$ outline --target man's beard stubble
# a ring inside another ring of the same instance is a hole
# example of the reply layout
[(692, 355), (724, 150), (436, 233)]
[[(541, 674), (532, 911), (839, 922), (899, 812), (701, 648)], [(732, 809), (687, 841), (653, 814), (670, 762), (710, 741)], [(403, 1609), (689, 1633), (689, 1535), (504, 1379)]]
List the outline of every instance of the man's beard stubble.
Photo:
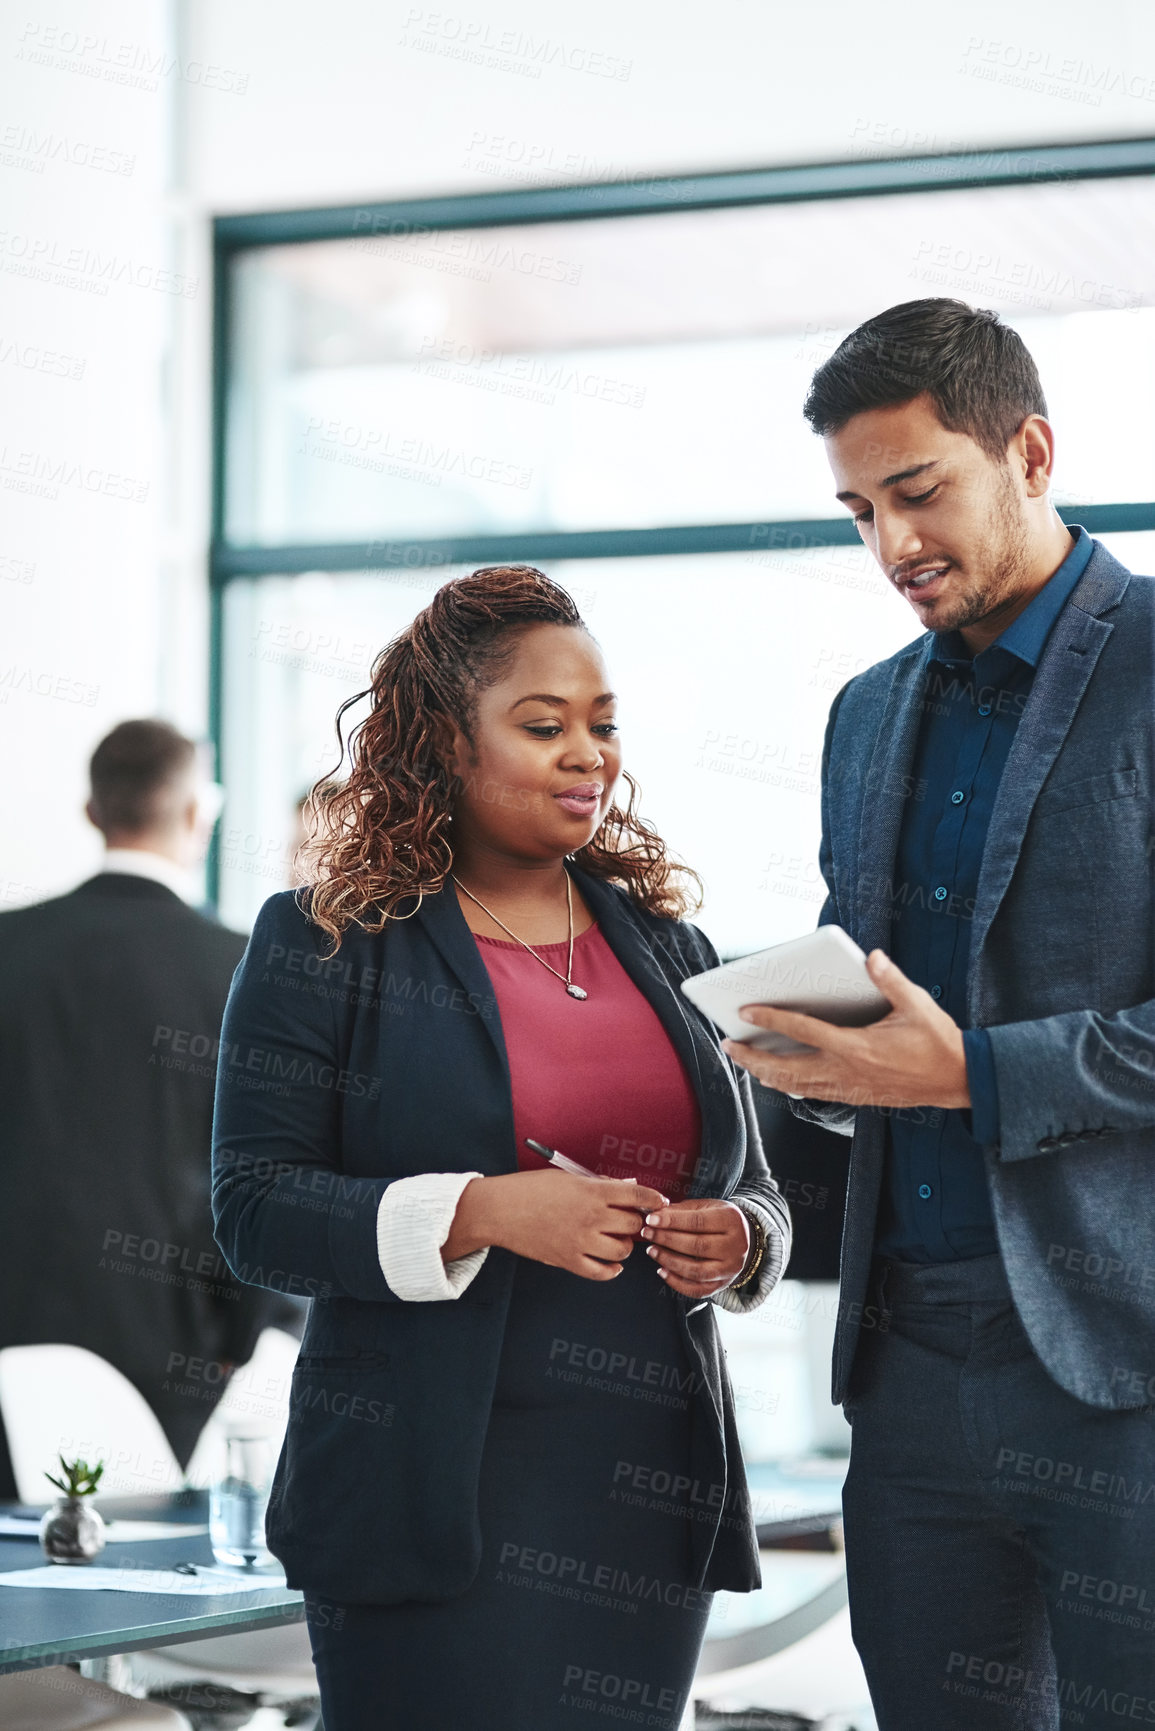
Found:
[(999, 468), (999, 485), (993, 504), (993, 519), (984, 538), (975, 544), (968, 558), (968, 567), (979, 574), (974, 588), (958, 598), (955, 611), (934, 620), (929, 628), (937, 634), (965, 629), (984, 619), (1015, 596), (1029, 573), (1029, 537), (1022, 503), (1007, 464)]

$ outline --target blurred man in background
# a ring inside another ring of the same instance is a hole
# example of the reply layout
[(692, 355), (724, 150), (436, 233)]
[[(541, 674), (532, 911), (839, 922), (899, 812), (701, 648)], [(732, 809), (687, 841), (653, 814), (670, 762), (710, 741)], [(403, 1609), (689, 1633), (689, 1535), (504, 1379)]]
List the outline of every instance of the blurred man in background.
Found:
[[(219, 1031), (232, 973), (245, 948), (245, 939), (195, 910), (197, 872), (211, 835), (219, 792), (204, 774), (194, 744), (165, 722), (122, 722), (99, 744), (92, 758), (88, 817), (105, 838), (102, 870), (65, 896), (0, 915), (0, 1347), (58, 1341), (84, 1347), (104, 1357), (133, 1383), (156, 1413), (183, 1468), (234, 1367), (247, 1361), (264, 1326), (302, 1332), (304, 1301), (235, 1282), (214, 1244), (209, 1199), (209, 1147)], [(0, 1452), (0, 1495), (16, 1494), (6, 1450)]]

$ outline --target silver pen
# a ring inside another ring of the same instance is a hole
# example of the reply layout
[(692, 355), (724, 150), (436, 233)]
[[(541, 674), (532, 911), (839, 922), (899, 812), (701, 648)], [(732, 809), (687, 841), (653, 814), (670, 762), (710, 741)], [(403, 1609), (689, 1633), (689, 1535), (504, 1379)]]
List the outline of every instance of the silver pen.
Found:
[(524, 1139), (527, 1145), (550, 1163), (560, 1169), (579, 1176), (598, 1177), (599, 1175), (559, 1152), (527, 1136)]

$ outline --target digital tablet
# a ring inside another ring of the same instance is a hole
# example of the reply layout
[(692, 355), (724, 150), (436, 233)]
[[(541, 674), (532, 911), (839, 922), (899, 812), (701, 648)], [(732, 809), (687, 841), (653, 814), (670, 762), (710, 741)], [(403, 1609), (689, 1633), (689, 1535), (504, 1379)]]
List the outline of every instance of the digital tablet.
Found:
[(827, 924), (802, 937), (772, 947), (683, 980), (680, 990), (730, 1038), (775, 1053), (815, 1051), (783, 1035), (758, 1028), (740, 1017), (742, 1006), (756, 1004), (802, 1012), (840, 1026), (864, 1026), (885, 1016), (891, 1006), (869, 978), (863, 950), (840, 927)]

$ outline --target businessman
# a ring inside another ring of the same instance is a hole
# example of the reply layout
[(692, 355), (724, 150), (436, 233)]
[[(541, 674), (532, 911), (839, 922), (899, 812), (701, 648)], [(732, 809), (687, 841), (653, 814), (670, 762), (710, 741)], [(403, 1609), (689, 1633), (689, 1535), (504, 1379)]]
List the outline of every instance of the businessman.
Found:
[(851, 680), (833, 702), (824, 747), (821, 867), (829, 894), (820, 921), (840, 924), (869, 954), (869, 970), (892, 1009), (872, 1027), (851, 1031), (787, 1012), (749, 1008), (749, 1021), (803, 1040), (811, 1054), (773, 1057), (739, 1041), (728, 1049), (768, 1087), (793, 1096), (796, 1113), (852, 1135), (833, 1384), (854, 1433), (844, 1503), (852, 1624), (882, 1731), (1014, 1731), (1155, 1722), (1155, 1010), (1150, 807), (1155, 699), (1155, 583), (1130, 573), (1082, 528), (1067, 529), (1049, 499), (1054, 439), (1035, 365), (1020, 338), (993, 314), (938, 298), (893, 307), (852, 332), (814, 376), (804, 412), (828, 454), (836, 491), (885, 576), (909, 603), (923, 632), (909, 647)]
[[(86, 1347), (114, 1364), (151, 1404), (182, 1467), (237, 1364), (247, 1362), (264, 1325), (301, 1334), (304, 1302), (236, 1282), (215, 1247), (209, 1200), (210, 1131), (219, 1030), (228, 989), (246, 940), (195, 910), (193, 878), (211, 830), (195, 745), (166, 723), (137, 719), (120, 724), (98, 746), (92, 758), (88, 815), (106, 840), (102, 869), (68, 894), (0, 916), (0, 1346), (61, 1342)], [(16, 1492), (0, 1450), (0, 1494)]]

